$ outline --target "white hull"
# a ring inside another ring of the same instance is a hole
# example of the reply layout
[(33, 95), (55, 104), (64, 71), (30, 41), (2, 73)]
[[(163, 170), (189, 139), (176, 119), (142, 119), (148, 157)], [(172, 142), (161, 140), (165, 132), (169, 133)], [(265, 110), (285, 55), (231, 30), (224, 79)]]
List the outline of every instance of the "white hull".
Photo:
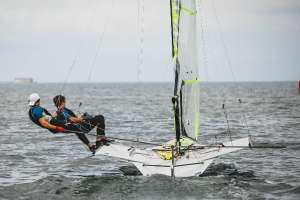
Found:
[[(172, 175), (172, 167), (174, 170), (174, 176), (179, 177), (184, 177), (197, 176), (203, 173), (215, 158), (222, 155), (236, 151), (248, 146), (249, 142), (249, 138), (244, 138), (225, 143), (224, 144), (225, 147), (205, 147), (202, 149), (186, 151), (183, 156), (174, 159), (174, 165), (172, 165), (172, 160), (164, 160), (156, 153), (152, 149), (145, 149), (143, 150), (132, 147), (126, 146), (121, 144), (113, 143), (108, 146), (104, 146), (98, 149), (95, 155), (103, 155), (117, 158), (128, 161), (134, 164), (138, 169), (144, 176), (150, 176), (156, 174), (160, 174), (170, 176)], [(193, 147), (199, 147), (201, 146), (193, 145)]]

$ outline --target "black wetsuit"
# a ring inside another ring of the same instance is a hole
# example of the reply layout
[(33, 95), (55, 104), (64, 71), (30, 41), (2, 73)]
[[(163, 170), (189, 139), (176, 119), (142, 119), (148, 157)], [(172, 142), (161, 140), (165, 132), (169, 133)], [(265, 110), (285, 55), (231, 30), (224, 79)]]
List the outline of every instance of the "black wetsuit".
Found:
[(81, 124), (83, 130), (84, 129), (89, 132), (90, 131), (95, 127), (97, 127), (97, 135), (102, 136), (106, 135), (105, 134), (105, 119), (103, 115), (101, 115), (91, 116), (86, 113), (82, 116), (84, 120)]
[(69, 118), (72, 117), (76, 117), (76, 116), (73, 111), (65, 107), (63, 111), (57, 111), (57, 117), (53, 118), (53, 120), (51, 120), (51, 123), (59, 126), (63, 126), (65, 128), (65, 132), (75, 133), (81, 141), (87, 145), (89, 144), (89, 141), (85, 135), (85, 134), (90, 132), (93, 128), (97, 126), (97, 135), (105, 135), (105, 121), (103, 116), (101, 115), (93, 116), (83, 115), (84, 121), (80, 123), (72, 123)]

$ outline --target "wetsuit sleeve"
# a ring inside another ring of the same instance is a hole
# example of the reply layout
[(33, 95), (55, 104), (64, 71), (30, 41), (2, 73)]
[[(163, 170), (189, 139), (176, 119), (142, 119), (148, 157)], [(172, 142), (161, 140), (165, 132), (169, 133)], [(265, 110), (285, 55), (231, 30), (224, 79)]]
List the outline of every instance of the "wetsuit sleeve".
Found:
[(43, 108), (43, 111), (46, 115), (51, 116), (53, 116), (51, 114), (47, 109)]
[(34, 118), (34, 119), (38, 120), (43, 117), (43, 111), (44, 111), (41, 107), (37, 107), (32, 110), (32, 115)]
[(72, 117), (76, 117), (75, 113), (71, 110), (66, 108), (65, 109), (70, 116)]

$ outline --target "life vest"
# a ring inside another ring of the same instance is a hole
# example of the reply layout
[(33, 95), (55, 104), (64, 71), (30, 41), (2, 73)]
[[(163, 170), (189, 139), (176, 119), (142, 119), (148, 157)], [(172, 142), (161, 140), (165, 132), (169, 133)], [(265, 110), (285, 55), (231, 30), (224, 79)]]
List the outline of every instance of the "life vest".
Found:
[[(33, 106), (29, 109), (28, 113), (30, 120), (34, 123), (40, 127), (44, 129), (46, 129), (52, 132), (56, 132), (54, 130), (48, 129), (42, 126), (38, 119), (36, 119), (34, 118), (33, 113), (32, 111), (34, 107), (38, 107), (37, 106)], [(51, 116), (50, 112), (44, 108), (40, 107), (42, 108), (44, 113), (49, 116)]]
[(56, 119), (60, 121), (65, 121), (66, 125), (68, 123), (70, 123), (70, 121), (66, 115), (66, 114), (70, 116), (71, 117), (76, 117), (76, 116), (70, 109), (66, 108), (64, 108), (64, 111), (57, 110), (57, 112), (56, 110), (57, 115)]
[(74, 123), (68, 118), (71, 117), (76, 117), (75, 113), (71, 110), (65, 107), (63, 111), (59, 110), (56, 111), (57, 116), (52, 118), (50, 122), (50, 123), (54, 125), (64, 127), (68, 132), (68, 130), (82, 132), (89, 132), (90, 130), (88, 129), (80, 123)]

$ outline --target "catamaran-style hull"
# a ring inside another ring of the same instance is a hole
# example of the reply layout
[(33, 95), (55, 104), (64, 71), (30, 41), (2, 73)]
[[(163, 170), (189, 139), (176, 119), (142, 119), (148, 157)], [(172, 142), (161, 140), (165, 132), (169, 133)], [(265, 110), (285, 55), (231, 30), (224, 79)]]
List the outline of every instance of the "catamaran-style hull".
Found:
[(108, 146), (104, 146), (97, 150), (96, 155), (103, 155), (117, 158), (128, 161), (134, 164), (138, 169), (144, 176), (150, 176), (156, 174), (160, 174), (169, 176), (173, 175), (177, 177), (184, 177), (197, 176), (203, 173), (215, 158), (222, 155), (236, 151), (248, 146), (249, 142), (249, 138), (242, 138), (231, 142), (223, 143), (224, 147), (210, 147), (198, 148), (202, 146), (193, 145), (194, 149), (186, 151), (183, 156), (178, 157), (174, 159), (174, 163), (172, 165), (172, 160), (165, 160), (160, 157), (154, 150), (156, 147), (148, 149), (138, 149), (134, 147), (126, 146), (121, 144), (113, 143)]
[[(204, 172), (211, 163), (214, 160), (212, 159), (199, 163), (190, 165), (179, 166), (175, 166), (174, 169), (174, 176), (179, 177), (185, 177), (198, 176)], [(168, 176), (172, 176), (172, 171), (170, 166), (146, 166), (141, 163), (137, 163), (133, 162), (133, 163), (144, 176), (150, 176), (155, 174), (159, 174)]]

